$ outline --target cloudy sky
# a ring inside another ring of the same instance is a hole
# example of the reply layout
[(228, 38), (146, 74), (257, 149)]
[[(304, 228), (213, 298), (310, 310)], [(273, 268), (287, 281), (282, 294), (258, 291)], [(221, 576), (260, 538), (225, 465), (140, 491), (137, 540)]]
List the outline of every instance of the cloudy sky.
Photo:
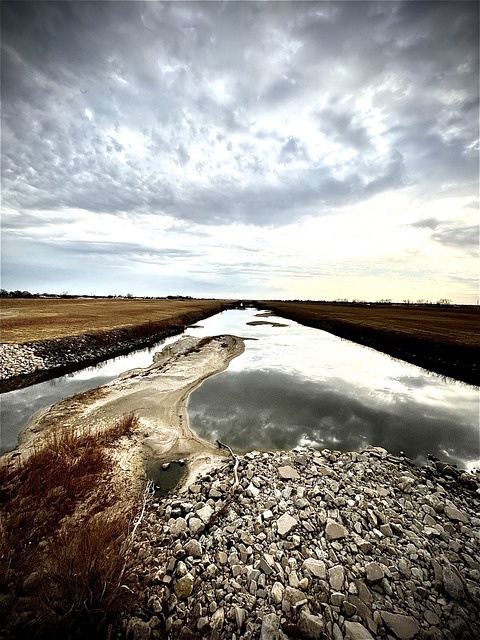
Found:
[(477, 2), (106, 2), (2, 2), (1, 133), (2, 169), (2, 288), (86, 294), (184, 295), (222, 297), (396, 300), (449, 298), (457, 302), (476, 303), (478, 295), (479, 83)]

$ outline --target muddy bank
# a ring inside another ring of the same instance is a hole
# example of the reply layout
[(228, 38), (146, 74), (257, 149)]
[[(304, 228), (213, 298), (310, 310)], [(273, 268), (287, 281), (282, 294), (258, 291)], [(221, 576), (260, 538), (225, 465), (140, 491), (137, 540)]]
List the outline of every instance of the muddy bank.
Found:
[(398, 332), (365, 326), (360, 326), (346, 321), (329, 318), (313, 318), (307, 316), (300, 310), (282, 308), (277, 310), (274, 304), (258, 303), (259, 308), (275, 311), (282, 317), (293, 320), (307, 326), (323, 330), (342, 338), (367, 346), (435, 373), (477, 386), (480, 386), (480, 347), (472, 345), (449, 344), (431, 339), (425, 339), (413, 335), (409, 336)]
[(191, 325), (212, 315), (212, 312), (193, 311), (168, 320), (148, 323), (136, 326), (61, 338), (21, 344), (0, 344), (0, 393), (6, 392), (21, 388), (76, 371), (85, 367), (94, 365), (113, 357), (127, 354), (132, 351), (153, 345), (168, 337), (182, 333)]

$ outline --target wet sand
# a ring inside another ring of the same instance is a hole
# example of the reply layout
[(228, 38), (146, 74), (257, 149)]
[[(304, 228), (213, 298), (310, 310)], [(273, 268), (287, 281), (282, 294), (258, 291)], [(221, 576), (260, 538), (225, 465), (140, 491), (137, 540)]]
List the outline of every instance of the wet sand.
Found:
[(225, 453), (195, 435), (190, 428), (186, 409), (189, 395), (201, 382), (210, 376), (226, 369), (230, 361), (244, 351), (244, 341), (237, 337), (224, 335), (204, 339), (185, 336), (156, 355), (154, 363), (148, 368), (128, 371), (106, 385), (65, 399), (39, 412), (32, 417), (21, 436), (19, 448), (7, 455), (25, 456), (50, 432), (67, 428), (75, 428), (79, 433), (83, 430), (100, 429), (126, 414), (133, 412), (138, 419), (140, 426), (133, 437), (118, 443), (115, 452), (116, 469), (122, 477), (126, 489), (129, 485), (136, 492), (144, 479), (145, 460), (155, 459), (161, 462), (182, 458), (187, 459), (190, 481), (197, 470), (224, 458)]

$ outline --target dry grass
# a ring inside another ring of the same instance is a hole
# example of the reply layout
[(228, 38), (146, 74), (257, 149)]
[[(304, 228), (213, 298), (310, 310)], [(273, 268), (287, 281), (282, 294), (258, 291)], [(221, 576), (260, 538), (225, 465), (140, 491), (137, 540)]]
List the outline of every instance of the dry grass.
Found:
[[(130, 593), (124, 587), (130, 541), (129, 530), (137, 504), (119, 505), (120, 496), (116, 495), (111, 479), (112, 465), (109, 449), (121, 438), (128, 437), (137, 426), (136, 418), (130, 413), (102, 431), (78, 435), (73, 429), (54, 432), (25, 459), (13, 463), (4, 458), (0, 465), (0, 523), (0, 561), (3, 569), (0, 573), (0, 601), (8, 605), (6, 611), (1, 612), (12, 637), (65, 638), (95, 637), (123, 603), (123, 597)], [(34, 611), (33, 617), (26, 614), (27, 610)]]
[(166, 325), (183, 324), (201, 316), (206, 317), (221, 311), (231, 304), (227, 301), (217, 300), (161, 300), (95, 299), (16, 299), (6, 298), (1, 300), (0, 317), (2, 328), (1, 341), (7, 343), (24, 343), (42, 340), (50, 340), (88, 333), (94, 333), (132, 326), (162, 323)]
[(263, 302), (262, 305), (280, 315), (305, 323), (315, 323), (329, 321), (339, 322), (358, 327), (363, 327), (449, 344), (480, 346), (479, 322), (480, 318), (478, 308), (426, 307), (407, 305), (394, 306), (378, 305), (330, 304), (311, 302)]

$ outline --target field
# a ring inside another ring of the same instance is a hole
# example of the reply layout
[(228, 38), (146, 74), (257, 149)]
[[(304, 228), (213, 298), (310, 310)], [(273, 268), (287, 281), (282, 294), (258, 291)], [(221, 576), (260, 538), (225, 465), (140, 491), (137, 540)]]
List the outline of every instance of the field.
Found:
[(479, 384), (480, 341), (479, 323), (480, 312), (478, 307), (456, 307), (397, 305), (374, 305), (304, 302), (277, 302), (263, 301), (261, 307), (273, 311), (280, 316), (291, 319), (303, 324), (325, 330), (341, 337), (361, 343), (444, 375), (475, 384)]
[(114, 329), (161, 322), (165, 325), (188, 321), (189, 314), (212, 315), (221, 311), (228, 305), (228, 301), (210, 300), (147, 300), (125, 299), (2, 299), (0, 309), (1, 333), (1, 343), (26, 343), (42, 340), (48, 340), (84, 334), (108, 331)]

